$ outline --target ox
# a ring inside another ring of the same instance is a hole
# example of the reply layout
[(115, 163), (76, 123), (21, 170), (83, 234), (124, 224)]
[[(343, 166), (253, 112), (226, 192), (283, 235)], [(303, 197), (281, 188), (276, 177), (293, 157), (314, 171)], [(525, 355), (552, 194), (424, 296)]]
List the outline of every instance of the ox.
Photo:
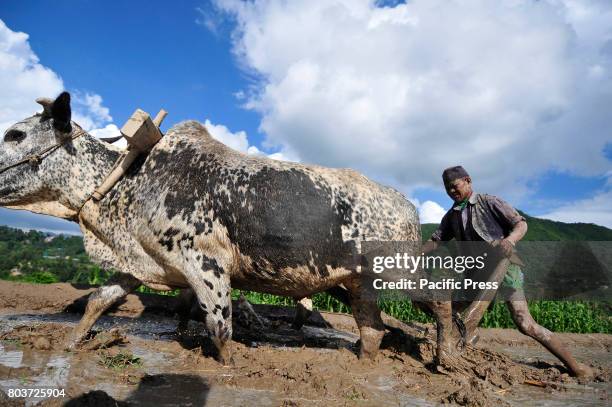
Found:
[[(0, 157), (0, 206), (28, 210), (79, 222), (86, 250), (94, 262), (117, 271), (113, 279), (90, 295), (85, 314), (71, 336), (67, 347), (76, 347), (102, 313), (114, 303), (141, 285), (157, 289), (189, 288), (193, 290), (205, 319), (206, 330), (217, 348), (220, 361), (225, 361), (228, 353), (226, 344), (232, 335), (231, 287), (300, 298), (341, 285), (347, 290), (353, 314), (360, 331), (360, 357), (374, 357), (385, 331), (375, 299), (365, 295), (356, 256), (363, 240), (396, 241), (420, 241), (420, 227), (416, 210), (399, 192), (376, 183), (351, 170), (310, 166), (244, 155), (213, 139), (201, 123), (189, 121), (173, 126), (148, 155), (136, 161), (122, 180), (100, 202), (87, 198), (99, 186), (123, 152), (87, 134), (71, 119), (70, 96), (65, 91), (55, 101), (39, 99), (45, 110), (14, 125), (5, 132)], [(441, 331), (449, 332), (450, 303), (428, 303), (438, 320), (438, 359), (450, 351), (450, 342)]]

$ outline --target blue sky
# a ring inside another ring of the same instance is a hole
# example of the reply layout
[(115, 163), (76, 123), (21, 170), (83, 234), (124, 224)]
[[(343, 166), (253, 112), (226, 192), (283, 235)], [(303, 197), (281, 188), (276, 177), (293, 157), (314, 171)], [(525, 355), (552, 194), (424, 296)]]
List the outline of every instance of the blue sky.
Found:
[[(612, 117), (606, 110), (612, 103), (612, 5), (604, 1), (553, 1), (447, 2), (434, 0), (403, 2), (343, 1), (242, 2), (233, 0), (162, 2), (148, 1), (7, 1), (0, 3), (0, 19), (6, 26), (0, 31), (0, 50), (11, 63), (0, 67), (0, 121), (1, 130), (36, 111), (33, 98), (66, 89), (77, 98), (77, 115), (95, 135), (110, 134), (122, 125), (137, 106), (154, 114), (161, 106), (170, 112), (163, 129), (188, 118), (205, 122), (214, 136), (242, 151), (335, 167), (353, 167), (374, 179), (397, 188), (417, 204), (424, 222), (436, 222), (450, 204), (439, 181), (441, 169), (461, 162), (472, 173), (477, 190), (498, 194), (529, 214), (569, 222), (592, 222), (612, 227), (612, 133)], [(74, 224), (1, 208), (0, 224), (57, 231), (78, 231)]]

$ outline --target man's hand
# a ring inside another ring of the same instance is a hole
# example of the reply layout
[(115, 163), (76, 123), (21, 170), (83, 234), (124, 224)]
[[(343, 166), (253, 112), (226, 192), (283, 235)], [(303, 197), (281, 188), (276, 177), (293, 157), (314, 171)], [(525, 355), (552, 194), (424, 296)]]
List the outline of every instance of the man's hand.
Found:
[(422, 247), (422, 252), (423, 254), (427, 254), (432, 251), (436, 249), (438, 247), (438, 243), (434, 241), (430, 240), (429, 240), (425, 242)]
[(509, 257), (513, 255), (514, 244), (507, 238), (504, 239), (500, 241), (499, 242), (499, 246), (503, 253), (505, 257)]

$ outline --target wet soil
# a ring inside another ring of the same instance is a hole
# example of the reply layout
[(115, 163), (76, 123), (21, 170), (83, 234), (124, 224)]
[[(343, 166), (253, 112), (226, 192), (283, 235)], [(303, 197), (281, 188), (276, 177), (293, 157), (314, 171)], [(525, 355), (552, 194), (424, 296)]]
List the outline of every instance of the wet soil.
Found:
[[(34, 285), (0, 281), (0, 405), (86, 406), (243, 405), (278, 406), (343, 405), (379, 406), (384, 405), (423, 406), (450, 404), (474, 406), (535, 405), (554, 406), (587, 405), (609, 405), (612, 335), (559, 334), (578, 359), (595, 369), (596, 377), (589, 380), (578, 380), (569, 376), (560, 363), (537, 343), (514, 330), (484, 329), (478, 347), (466, 349), (453, 368), (440, 373), (433, 366), (432, 327), (420, 326), (423, 335), (410, 336), (395, 332), (386, 334), (381, 352), (374, 361), (359, 360), (356, 356), (358, 333), (352, 317), (342, 314), (322, 313), (315, 316), (299, 332), (291, 328), (293, 308), (254, 305), (256, 313), (265, 318), (263, 326), (253, 323), (237, 314), (239, 307), (234, 305), (234, 336), (231, 346), (232, 364), (223, 366), (210, 357), (213, 346), (204, 335), (202, 323), (191, 321), (187, 332), (176, 334), (177, 319), (172, 315), (175, 298), (150, 295), (132, 295), (97, 322), (91, 336), (79, 352), (65, 352), (62, 345), (70, 331), (78, 321), (90, 289), (66, 284)], [(7, 398), (7, 392), (15, 388), (52, 388), (65, 390), (65, 396), (57, 398)]]

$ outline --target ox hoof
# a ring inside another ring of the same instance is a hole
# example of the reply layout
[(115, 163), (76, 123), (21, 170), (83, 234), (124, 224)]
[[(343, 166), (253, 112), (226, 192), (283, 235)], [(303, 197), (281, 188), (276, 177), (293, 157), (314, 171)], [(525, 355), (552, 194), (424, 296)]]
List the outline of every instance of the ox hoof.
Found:
[(214, 355), (214, 358), (216, 361), (224, 366), (228, 366), (230, 367), (234, 366), (234, 361), (228, 348), (228, 346), (222, 346), (220, 349), (218, 346)]
[(218, 356), (214, 359), (224, 367), (234, 367), (235, 365), (234, 359), (230, 356)]
[(359, 359), (365, 361), (371, 361), (375, 360), (378, 353), (378, 350), (370, 350), (364, 349), (361, 345), (359, 346), (358, 357)]

